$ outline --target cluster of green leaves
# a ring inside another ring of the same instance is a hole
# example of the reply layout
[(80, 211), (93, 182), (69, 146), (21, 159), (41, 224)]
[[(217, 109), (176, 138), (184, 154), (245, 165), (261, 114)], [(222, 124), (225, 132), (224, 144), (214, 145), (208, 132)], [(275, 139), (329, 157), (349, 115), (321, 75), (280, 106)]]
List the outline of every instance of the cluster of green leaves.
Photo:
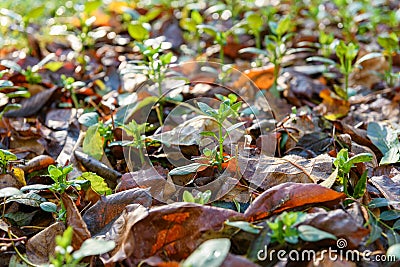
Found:
[[(265, 50), (258, 48), (249, 47), (240, 50), (241, 53), (249, 52), (265, 56), (274, 66), (274, 78), (273, 85), (271, 89), (271, 92), (274, 96), (279, 97), (279, 93), (277, 81), (280, 73), (281, 66), (284, 56), (295, 51), (295, 50), (289, 50), (287, 44), (293, 36), (293, 33), (290, 31), (293, 25), (293, 21), (290, 16), (286, 16), (277, 22), (273, 21), (269, 21), (268, 23), (271, 34), (267, 35), (264, 40), (265, 46)], [(258, 20), (254, 19), (253, 26), (258, 28), (260, 21)]]
[(384, 125), (374, 122), (369, 122), (367, 130), (367, 136), (378, 149), (382, 152), (383, 156), (380, 162), (380, 165), (390, 164), (395, 163), (400, 161), (400, 144), (398, 136), (399, 134), (399, 130), (394, 130), (390, 127), (385, 127)]
[(393, 56), (395, 53), (399, 53), (400, 49), (399, 40), (398, 35), (393, 32), (389, 34), (383, 34), (379, 36), (377, 40), (379, 44), (383, 47), (383, 55), (387, 58), (389, 66), (388, 70), (385, 73), (384, 77), (386, 82), (388, 86), (393, 87), (400, 77), (400, 73), (393, 73)]
[(282, 245), (286, 243), (295, 244), (299, 243), (299, 239), (310, 242), (318, 241), (324, 239), (332, 239), (336, 240), (337, 238), (333, 235), (329, 233), (308, 225), (300, 225), (305, 219), (306, 214), (302, 212), (284, 212), (277, 217), (272, 222), (268, 221), (267, 223), (272, 232), (270, 234), (271, 239), (271, 243), (277, 242)]
[(90, 256), (99, 255), (110, 251), (115, 248), (115, 242), (98, 239), (90, 238), (84, 241), (81, 246), (79, 250), (73, 251), (73, 247), (71, 246), (73, 233), (73, 228), (69, 226), (64, 232), (62, 236), (56, 236), (56, 242), (55, 255), (50, 257), (50, 266), (55, 267), (69, 266), (70, 267), (81, 266), (80, 261), (84, 258)]
[(9, 167), (10, 161), (17, 160), (17, 156), (16, 155), (12, 153), (7, 150), (0, 149), (0, 174), (4, 174), (8, 171)]
[(188, 191), (184, 191), (183, 196), (183, 201), (186, 202), (202, 204), (204, 204), (208, 203), (212, 193), (211, 190), (207, 190), (204, 192), (197, 192), (199, 193), (195, 196), (193, 196), (193, 194)]
[(343, 191), (347, 196), (351, 197), (351, 196), (357, 199), (363, 196), (366, 189), (367, 171), (363, 173), (359, 180), (355, 186), (352, 195), (350, 195), (349, 190), (349, 184), (350, 172), (351, 168), (355, 167), (356, 163), (368, 162), (372, 160), (373, 156), (369, 153), (361, 153), (354, 156), (350, 157), (347, 149), (341, 149), (337, 155), (336, 159), (334, 161), (334, 165), (337, 170), (337, 178), (340, 184), (343, 185)]
[(239, 116), (238, 112), (241, 107), (242, 102), (237, 102), (238, 99), (236, 95), (230, 93), (227, 97), (220, 95), (216, 95), (221, 101), (219, 108), (216, 110), (211, 107), (205, 103), (199, 101), (198, 106), (201, 111), (207, 115), (218, 124), (218, 135), (211, 131), (207, 131), (201, 132), (201, 136), (208, 136), (214, 138), (219, 142), (219, 146), (212, 151), (204, 151), (208, 154), (206, 156), (210, 157), (211, 155), (215, 155), (215, 159), (210, 165), (217, 165), (222, 170), (222, 165), (225, 161), (223, 144), (225, 140), (229, 135), (230, 132), (242, 126), (245, 122), (240, 122), (233, 125), (226, 129), (223, 134), (224, 123), (228, 118), (235, 117)]

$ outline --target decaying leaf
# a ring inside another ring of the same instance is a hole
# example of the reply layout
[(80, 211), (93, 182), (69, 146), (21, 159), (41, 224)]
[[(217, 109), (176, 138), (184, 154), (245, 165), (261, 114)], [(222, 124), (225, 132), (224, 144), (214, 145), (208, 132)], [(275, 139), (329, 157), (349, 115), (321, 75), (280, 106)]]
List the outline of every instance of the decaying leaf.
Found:
[(248, 220), (253, 221), (268, 217), (273, 214), (286, 210), (307, 205), (314, 204), (328, 205), (337, 204), (345, 198), (345, 194), (337, 192), (322, 186), (315, 184), (287, 183), (283, 183), (265, 191), (259, 196), (256, 199), (249, 207), (244, 214)]
[(120, 215), (127, 205), (132, 204), (140, 204), (145, 207), (151, 207), (152, 199), (147, 190), (139, 188), (135, 188), (128, 190), (124, 191), (114, 194), (106, 196), (102, 196), (101, 199), (84, 213), (83, 218), (86, 224), (88, 229), (93, 235), (100, 231), (102, 228), (112, 221), (116, 216)]
[(339, 97), (332, 96), (332, 94), (329, 89), (325, 89), (320, 92), (320, 96), (323, 100), (323, 101), (318, 108), (323, 116), (329, 120), (335, 120), (343, 117), (347, 115), (350, 109), (350, 104), (348, 101), (337, 98)]
[[(112, 252), (112, 258), (106, 262), (114, 262), (123, 260), (129, 257), (131, 262), (137, 263), (144, 259), (154, 256), (166, 257), (170, 260), (174, 260), (179, 261), (186, 258), (204, 239), (203, 234), (209, 231), (219, 231), (227, 219), (243, 218), (243, 215), (234, 211), (191, 203), (176, 203), (153, 208), (147, 211), (141, 206), (132, 212), (124, 213), (114, 224), (112, 228), (125, 229), (122, 243), (117, 244), (117, 250)], [(118, 231), (116, 230), (110, 230), (106, 236)], [(126, 229), (125, 224), (132, 227)], [(121, 240), (117, 237), (113, 236), (114, 239)]]

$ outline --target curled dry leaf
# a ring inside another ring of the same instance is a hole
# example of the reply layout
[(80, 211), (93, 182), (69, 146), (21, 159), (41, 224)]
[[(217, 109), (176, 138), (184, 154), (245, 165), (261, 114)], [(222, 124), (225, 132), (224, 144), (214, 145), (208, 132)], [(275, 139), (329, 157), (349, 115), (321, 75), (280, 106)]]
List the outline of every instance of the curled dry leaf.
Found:
[[(396, 182), (394, 182), (400, 180), (400, 175), (396, 175), (396, 176), (392, 178), (388, 178), (387, 176), (377, 176), (371, 177), (370, 181), (381, 193), (388, 201), (393, 201), (394, 203), (399, 202), (400, 202), (400, 198), (399, 194), (400, 190), (400, 183)], [(393, 205), (396, 209), (400, 209), (400, 204), (393, 204)]]
[[(108, 263), (121, 261), (129, 257), (130, 262), (136, 264), (143, 260), (153, 256), (158, 256), (164, 259), (179, 261), (185, 258), (205, 240), (204, 233), (211, 231), (217, 231), (223, 227), (224, 222), (228, 219), (243, 219), (243, 215), (234, 211), (230, 210), (190, 203), (176, 203), (172, 204), (153, 208), (148, 211), (140, 206), (132, 212), (125, 213), (113, 224), (113, 228), (107, 233), (113, 240), (117, 240), (117, 250), (112, 252), (112, 257), (107, 261)], [(124, 234), (121, 236), (112, 236), (113, 233)], [(126, 232), (121, 232), (122, 228)], [(118, 242), (122, 239), (122, 243)]]
[(286, 210), (312, 204), (324, 204), (328, 205), (337, 204), (343, 199), (345, 198), (345, 194), (337, 192), (317, 184), (310, 184), (294, 183), (288, 182), (290, 183), (284, 183), (273, 187), (267, 190), (260, 195), (256, 199), (249, 207), (244, 214), (247, 219), (251, 221), (255, 221)]
[(312, 226), (320, 230), (328, 232), (333, 234), (339, 238), (344, 238), (347, 242), (346, 249), (356, 249), (360, 244), (363, 239), (369, 234), (369, 230), (363, 227), (361, 223), (360, 223), (347, 212), (343, 210), (339, 209), (328, 211), (321, 208), (314, 208), (314, 212), (307, 214), (305, 221), (301, 224)]
[(329, 120), (335, 120), (339, 118), (341, 118), (347, 115), (350, 109), (350, 104), (348, 101), (340, 99), (332, 95), (332, 94), (329, 89), (325, 89), (320, 92), (320, 96), (323, 100), (323, 101), (317, 108), (324, 117)]
[(83, 242), (87, 239), (91, 237), (91, 235), (84, 221), (83, 220), (81, 215), (75, 204), (69, 195), (65, 193), (61, 194), (61, 198), (65, 207), (67, 212), (66, 219), (67, 225), (72, 227), (73, 229), (72, 246), (75, 250), (79, 249)]
[(46, 155), (40, 155), (36, 157), (35, 157), (28, 162), (27, 164), (19, 166), (19, 168), (23, 170), (25, 173), (29, 173), (40, 170), (46, 168), (50, 165), (55, 164), (55, 160), (51, 157)]
[(49, 262), (49, 256), (53, 255), (56, 246), (55, 237), (62, 234), (65, 229), (65, 225), (61, 222), (56, 222), (29, 239), (26, 245), (26, 253), (30, 261), (36, 264), (44, 264)]
[(115, 219), (119, 215), (120, 215), (125, 208), (129, 204), (140, 204), (146, 207), (151, 207), (152, 199), (150, 195), (147, 190), (139, 188), (135, 188), (128, 190), (124, 191), (114, 194), (106, 196), (102, 196), (100, 200), (97, 203), (87, 210), (83, 216), (83, 219), (87, 225), (88, 230), (94, 235), (102, 229), (109, 223)]

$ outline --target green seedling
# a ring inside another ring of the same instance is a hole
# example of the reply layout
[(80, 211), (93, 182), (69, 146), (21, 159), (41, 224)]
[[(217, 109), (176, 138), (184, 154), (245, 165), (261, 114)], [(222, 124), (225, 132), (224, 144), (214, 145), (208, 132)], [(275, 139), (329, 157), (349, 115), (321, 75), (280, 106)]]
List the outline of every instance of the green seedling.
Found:
[(75, 80), (73, 77), (66, 77), (66, 75), (62, 74), (61, 77), (61, 83), (64, 88), (70, 92), (71, 98), (73, 102), (75, 108), (79, 108), (80, 107), (79, 102), (77, 96), (75, 92), (76, 87)]
[(270, 89), (272, 94), (277, 97), (279, 97), (279, 93), (277, 81), (279, 76), (282, 62), (285, 55), (295, 52), (295, 50), (291, 50), (286, 46), (286, 42), (290, 41), (294, 34), (289, 32), (292, 26), (292, 19), (288, 16), (280, 20), (278, 23), (270, 21), (269, 23), (269, 27), (271, 34), (266, 36), (264, 41), (265, 43), (266, 50), (251, 47), (242, 49), (238, 52), (243, 53), (247, 52), (262, 55), (269, 59), (269, 60), (274, 66), (274, 79), (272, 88)]
[[(15, 86), (14, 85), (11, 81), (5, 80), (0, 80), (0, 96), (10, 99), (21, 98), (28, 98), (30, 97), (30, 93), (27, 89), (23, 87)], [(7, 111), (11, 110), (15, 110), (21, 108), (21, 105), (16, 103), (8, 103), (3, 109), (0, 113), (0, 120), (1, 120), (3, 116)]]
[(98, 239), (90, 238), (84, 241), (81, 246), (79, 250), (74, 251), (72, 245), (73, 229), (70, 225), (64, 232), (62, 236), (56, 236), (56, 242), (55, 255), (50, 257), (50, 266), (55, 267), (69, 266), (70, 267), (81, 266), (80, 261), (85, 257), (103, 254), (115, 248), (115, 242)]
[(125, 130), (128, 136), (134, 137), (133, 138), (133, 140), (123, 144), (125, 146), (130, 146), (136, 148), (139, 154), (140, 160), (142, 167), (145, 163), (145, 159), (143, 151), (146, 147), (146, 145), (145, 141), (146, 137), (144, 134), (146, 130), (146, 128), (148, 124), (146, 123), (138, 124), (136, 121), (132, 120), (131, 122), (125, 125), (121, 125), (120, 127)]
[(228, 36), (232, 35), (239, 29), (243, 26), (245, 22), (241, 22), (236, 24), (229, 29), (224, 31), (220, 30), (216, 27), (211, 25), (197, 25), (197, 29), (202, 33), (203, 32), (209, 35), (214, 38), (214, 44), (218, 45), (220, 49), (219, 51), (219, 55), (220, 63), (223, 64), (225, 63), (224, 47), (227, 43), (227, 40)]
[(349, 43), (347, 46), (343, 41), (340, 41), (336, 48), (336, 54), (339, 59), (340, 65), (339, 69), (340, 71), (344, 76), (344, 86), (343, 90), (336, 90), (339, 96), (340, 96), (346, 100), (348, 99), (349, 77), (350, 73), (354, 70), (355, 66), (355, 64), (353, 64), (353, 61), (356, 57), (358, 53), (358, 46), (353, 43)]
[(393, 32), (393, 33), (389, 34), (385, 34), (378, 36), (378, 42), (383, 48), (383, 55), (387, 58), (389, 66), (388, 70), (386, 71), (385, 72), (385, 80), (388, 86), (393, 87), (400, 76), (399, 73), (395, 74), (394, 72), (393, 74), (393, 55), (395, 55), (395, 53), (399, 52), (400, 48), (398, 35)]
[(306, 214), (303, 212), (284, 212), (270, 222), (268, 220), (267, 223), (271, 230), (270, 235), (271, 239), (271, 243), (277, 242), (281, 245), (288, 243), (293, 245), (298, 243), (300, 239), (310, 242), (315, 242), (324, 239), (332, 239), (336, 240), (337, 238), (333, 235), (327, 232), (318, 229), (308, 225), (299, 225), (305, 220)]
[(188, 191), (184, 191), (183, 196), (183, 201), (186, 202), (202, 204), (206, 204), (209, 200), (211, 196), (212, 193), (211, 190), (207, 190), (204, 192), (199, 192), (195, 197)]
[(185, 13), (189, 13), (188, 12), (184, 12), (184, 15), (185, 14), (180, 21), (180, 27), (187, 31), (189, 35), (188, 39), (192, 41), (194, 46), (195, 44), (197, 47), (197, 53), (200, 54), (202, 49), (200, 39), (200, 34), (198, 30), (197, 31), (197, 26), (202, 24), (204, 21), (202, 16), (198, 10), (192, 10), (191, 12), (190, 10), (190, 15)]
[[(80, 190), (82, 185), (88, 184), (88, 180), (74, 180), (68, 181), (67, 176), (73, 169), (72, 165), (64, 167), (58, 167), (54, 165), (50, 165), (48, 168), (49, 177), (55, 182), (48, 189), (53, 192), (60, 195), (64, 193), (69, 186), (73, 186), (75, 189)], [(66, 209), (61, 199), (60, 198), (60, 203), (61, 207), (58, 211), (57, 216), (58, 220), (65, 221), (66, 215)], [(51, 206), (46, 204), (50, 203), (45, 201), (46, 205), (41, 205), (41, 208), (46, 211), (50, 211), (55, 212), (56, 210)]]
[(337, 155), (336, 159), (334, 161), (334, 165), (338, 171), (337, 179), (339, 180), (339, 183), (343, 185), (343, 191), (346, 195), (350, 197), (359, 198), (363, 196), (365, 192), (366, 186), (367, 173), (365, 172), (359, 180), (354, 188), (352, 196), (349, 192), (349, 186), (350, 172), (351, 168), (356, 166), (353, 164), (359, 163), (368, 162), (372, 160), (373, 156), (369, 153), (361, 153), (350, 158), (349, 159), (349, 154), (347, 149), (341, 149)]
[(358, 22), (354, 19), (357, 15), (362, 9), (362, 4), (358, 2), (349, 0), (333, 0), (334, 4), (338, 7), (338, 17), (340, 20), (338, 23), (338, 27), (343, 29), (344, 36), (347, 41), (354, 41), (356, 34), (358, 30)]
[(218, 135), (211, 131), (206, 131), (201, 133), (201, 135), (210, 137), (214, 138), (218, 141), (219, 145), (215, 156), (217, 164), (220, 170), (222, 169), (222, 163), (225, 163), (223, 144), (225, 140), (228, 136), (231, 131), (238, 128), (244, 124), (244, 122), (237, 123), (231, 126), (223, 134), (223, 124), (228, 118), (233, 117), (237, 117), (239, 109), (241, 108), (242, 102), (237, 102), (237, 96), (230, 93), (228, 97), (219, 96), (222, 101), (218, 109), (216, 110), (212, 108), (208, 105), (199, 101), (198, 106), (202, 112), (203, 112), (216, 122), (217, 122), (218, 126)]
[(6, 150), (0, 149), (0, 174), (6, 174), (10, 167), (10, 161), (14, 161), (17, 160), (17, 156), (14, 154)]

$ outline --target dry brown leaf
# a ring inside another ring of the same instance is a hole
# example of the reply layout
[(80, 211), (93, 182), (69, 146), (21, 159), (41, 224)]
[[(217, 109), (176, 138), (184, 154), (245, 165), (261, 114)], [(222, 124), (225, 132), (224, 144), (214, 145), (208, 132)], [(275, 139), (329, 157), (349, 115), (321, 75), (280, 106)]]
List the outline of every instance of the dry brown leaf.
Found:
[[(371, 177), (369, 181), (378, 189), (385, 198), (389, 201), (399, 202), (400, 200), (400, 183), (396, 182), (393, 181), (400, 179), (400, 175), (396, 175), (395, 177), (391, 178), (389, 178), (385, 176), (375, 176)], [(400, 204), (393, 204), (393, 205), (396, 209), (400, 209)]]
[(267, 190), (257, 197), (255, 201), (248, 208), (245, 213), (246, 218), (251, 221), (255, 221), (286, 210), (312, 204), (338, 204), (346, 195), (316, 184), (289, 183), (291, 182), (278, 185)]
[(61, 198), (66, 209), (67, 213), (66, 217), (66, 221), (67, 225), (72, 227), (73, 229), (72, 246), (75, 250), (79, 249), (83, 242), (87, 239), (91, 237), (91, 235), (84, 221), (83, 220), (81, 215), (75, 204), (69, 195), (65, 193), (61, 194)]
[(243, 215), (234, 211), (220, 208), (191, 203), (176, 203), (151, 209), (147, 212), (141, 205), (133, 211), (126, 213), (122, 216), (113, 224), (113, 228), (106, 235), (116, 232), (115, 227), (119, 233), (125, 233), (120, 237), (117, 236), (111, 237), (118, 242), (118, 249), (112, 253), (113, 257), (107, 261), (108, 263), (120, 261), (129, 257), (130, 262), (136, 263), (153, 256), (158, 256), (166, 260), (179, 261), (188, 257), (192, 251), (198, 247), (204, 240), (203, 233), (210, 231), (217, 231), (222, 228), (224, 222), (228, 219), (236, 218), (243, 219)]
[(58, 235), (62, 235), (65, 229), (65, 225), (61, 222), (56, 222), (29, 239), (26, 245), (26, 252), (29, 260), (36, 264), (43, 264), (48, 263), (50, 256), (54, 254), (54, 251), (56, 246), (55, 237)]
[(139, 188), (135, 188), (128, 190), (124, 191), (114, 194), (107, 196), (102, 196), (100, 200), (94, 205), (86, 211), (83, 217), (89, 231), (94, 235), (102, 229), (115, 218), (122, 213), (122, 212), (128, 204), (140, 204), (146, 207), (151, 207), (152, 199), (150, 195), (147, 190)]

